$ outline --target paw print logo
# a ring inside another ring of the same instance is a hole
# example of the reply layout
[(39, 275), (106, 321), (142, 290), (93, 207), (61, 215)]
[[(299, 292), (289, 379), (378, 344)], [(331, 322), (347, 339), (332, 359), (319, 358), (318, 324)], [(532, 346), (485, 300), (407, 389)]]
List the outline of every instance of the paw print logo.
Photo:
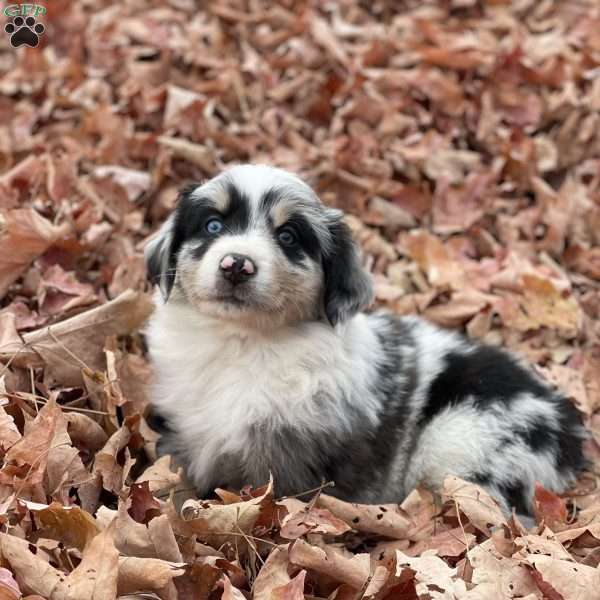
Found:
[(10, 42), (12, 46), (16, 48), (22, 45), (26, 45), (32, 47), (36, 47), (39, 42), (39, 38), (45, 31), (44, 25), (40, 23), (36, 23), (36, 19), (31, 16), (25, 18), (18, 16), (5, 25), (5, 32), (10, 35)]

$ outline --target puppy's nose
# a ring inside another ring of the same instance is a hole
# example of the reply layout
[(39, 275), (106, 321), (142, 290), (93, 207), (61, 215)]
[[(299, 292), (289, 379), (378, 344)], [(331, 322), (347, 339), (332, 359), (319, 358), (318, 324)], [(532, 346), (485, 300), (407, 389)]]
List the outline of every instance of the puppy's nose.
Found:
[(236, 254), (227, 254), (222, 259), (219, 265), (220, 270), (224, 278), (231, 282), (233, 285), (246, 281), (256, 274), (256, 267), (252, 260), (248, 256)]

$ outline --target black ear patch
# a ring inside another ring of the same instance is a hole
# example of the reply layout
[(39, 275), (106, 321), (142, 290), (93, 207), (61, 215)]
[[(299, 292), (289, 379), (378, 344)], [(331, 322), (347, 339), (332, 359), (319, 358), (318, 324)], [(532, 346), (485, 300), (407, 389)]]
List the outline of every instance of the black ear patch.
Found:
[(174, 284), (176, 276), (176, 262), (177, 254), (187, 235), (186, 227), (190, 226), (190, 217), (192, 200), (191, 193), (201, 184), (197, 183), (192, 183), (182, 188), (179, 194), (178, 204), (175, 213), (163, 224), (156, 237), (149, 242), (144, 251), (148, 278), (151, 283), (158, 284), (165, 301), (168, 299)]
[(148, 279), (154, 285), (158, 285), (165, 301), (168, 299), (175, 280), (175, 256), (172, 250), (172, 226), (173, 220), (171, 217), (162, 227), (155, 238), (150, 241), (147, 245), (144, 252)]
[(325, 281), (324, 304), (325, 313), (330, 323), (334, 325), (347, 319), (368, 306), (373, 301), (373, 291), (370, 277), (361, 264), (358, 252), (350, 230), (346, 224), (338, 220), (329, 226), (333, 243), (332, 247), (323, 260), (323, 265)]

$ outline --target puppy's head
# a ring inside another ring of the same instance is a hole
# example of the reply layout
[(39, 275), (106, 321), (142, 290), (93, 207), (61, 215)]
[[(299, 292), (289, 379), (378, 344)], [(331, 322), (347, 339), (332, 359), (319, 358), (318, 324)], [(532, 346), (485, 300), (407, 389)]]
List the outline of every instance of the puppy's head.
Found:
[(370, 303), (372, 296), (370, 280), (362, 268), (349, 229), (343, 222), (341, 212), (324, 206), (310, 188), (299, 178), (282, 170), (266, 166), (242, 165), (230, 169), (202, 185), (191, 185), (182, 190), (177, 208), (146, 248), (146, 262), (151, 280), (159, 285), (165, 302), (172, 296), (190, 303), (203, 313), (228, 319), (239, 319), (264, 325), (318, 319), (323, 313), (334, 326)]

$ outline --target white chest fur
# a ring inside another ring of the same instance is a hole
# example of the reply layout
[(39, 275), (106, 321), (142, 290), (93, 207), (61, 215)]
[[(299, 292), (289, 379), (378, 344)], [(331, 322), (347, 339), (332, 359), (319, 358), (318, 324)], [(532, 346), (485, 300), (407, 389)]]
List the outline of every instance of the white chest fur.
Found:
[(258, 424), (263, 429), (291, 426), (298, 430), (326, 430), (350, 429), (348, 403), (359, 403), (365, 418), (377, 423), (377, 405), (368, 388), (373, 376), (374, 359), (378, 349), (376, 339), (362, 314), (347, 322), (342, 330), (335, 330), (325, 323), (307, 323), (270, 332), (240, 329), (239, 325), (203, 316), (190, 307), (177, 303), (159, 304), (147, 331), (150, 350), (155, 369), (154, 404), (175, 426), (190, 460), (189, 468), (197, 481), (202, 482), (204, 472), (208, 473), (219, 454), (243, 455), (249, 446), (249, 437)]

